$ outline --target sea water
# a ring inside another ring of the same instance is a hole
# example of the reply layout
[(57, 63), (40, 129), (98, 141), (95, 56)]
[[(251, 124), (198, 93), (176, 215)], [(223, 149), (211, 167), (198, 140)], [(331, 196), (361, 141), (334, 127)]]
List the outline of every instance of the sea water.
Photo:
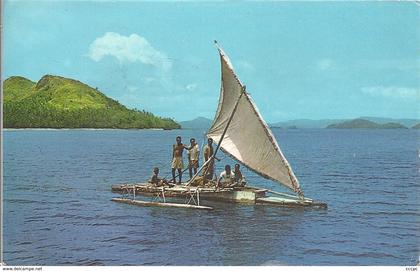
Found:
[[(415, 130), (356, 130), (302, 129), (290, 130), (272, 129), (284, 153), (294, 170), (307, 197), (328, 203), (328, 210), (323, 210), (207, 202), (216, 209), (211, 211), (131, 206), (110, 201), (111, 197), (119, 196), (111, 192), (111, 184), (142, 182), (150, 177), (154, 166), (159, 166), (162, 176), (170, 176), (170, 163), (175, 136), (181, 135), (185, 144), (194, 136), (201, 146), (204, 140), (203, 131), (185, 130), (162, 131), (150, 130), (11, 130), (4, 132), (4, 259), (7, 265), (414, 265), (418, 261), (420, 238), (420, 177), (419, 168), (420, 132)], [(256, 175), (247, 169), (242, 170), (249, 184), (282, 191), (281, 187)], [(225, 164), (234, 165), (234, 161), (220, 153), (218, 167), (219, 174)]]

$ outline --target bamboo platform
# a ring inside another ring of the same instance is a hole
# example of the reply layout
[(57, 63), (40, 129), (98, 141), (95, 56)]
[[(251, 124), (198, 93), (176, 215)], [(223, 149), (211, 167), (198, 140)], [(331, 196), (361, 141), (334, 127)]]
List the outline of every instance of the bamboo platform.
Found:
[[(328, 204), (315, 201), (309, 198), (300, 199), (296, 196), (256, 187), (246, 187), (224, 188), (216, 190), (214, 187), (197, 187), (181, 185), (176, 185), (172, 187), (158, 187), (145, 183), (138, 183), (136, 184), (120, 184), (112, 185), (112, 192), (118, 193), (122, 194), (123, 199), (113, 199), (113, 201), (145, 206), (166, 206), (153, 202), (150, 203), (141, 201), (133, 201), (136, 195), (160, 198), (167, 207), (182, 207), (180, 206), (171, 206), (166, 203), (166, 198), (174, 197), (175, 198), (184, 198), (188, 200), (188, 204), (182, 204), (196, 207), (201, 206), (199, 201), (203, 199), (213, 201), (265, 205), (275, 205), (285, 207), (305, 207), (326, 209)], [(267, 196), (267, 194), (272, 194), (275, 196)], [(128, 199), (128, 197), (133, 197), (133, 199)], [(170, 203), (174, 205), (179, 203)]]

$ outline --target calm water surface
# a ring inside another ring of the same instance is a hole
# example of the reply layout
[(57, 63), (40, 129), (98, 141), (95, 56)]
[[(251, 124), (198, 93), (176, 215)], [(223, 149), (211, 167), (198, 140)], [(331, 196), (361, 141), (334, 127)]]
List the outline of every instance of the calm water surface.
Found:
[[(44, 131), (26, 130), (4, 131), (4, 260), (9, 265), (258, 265), (412, 265), (418, 260), (420, 240), (420, 179), (419, 166), (420, 132), (412, 130), (284, 130), (274, 129), (274, 133), (300, 181), (306, 196), (329, 203), (329, 210), (291, 209), (277, 207), (212, 203), (216, 210), (207, 211), (161, 208), (144, 208), (111, 202), (111, 185), (117, 183), (143, 181), (150, 176), (152, 167), (159, 166), (163, 176), (170, 172), (171, 145), (178, 134), (187, 139), (193, 135), (201, 144), (204, 135), (199, 131), (51, 130)], [(281, 190), (279, 186), (244, 170), (250, 184)], [(221, 154), (222, 161), (219, 166), (233, 162)]]

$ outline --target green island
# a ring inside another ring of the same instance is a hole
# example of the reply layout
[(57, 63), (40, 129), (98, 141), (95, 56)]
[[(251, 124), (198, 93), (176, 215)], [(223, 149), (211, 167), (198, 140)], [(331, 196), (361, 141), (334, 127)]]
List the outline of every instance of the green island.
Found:
[(408, 128), (399, 123), (391, 122), (383, 124), (379, 124), (375, 122), (369, 120), (358, 118), (359, 119), (355, 119), (346, 121), (340, 123), (332, 124), (329, 125), (325, 128), (334, 129), (406, 129)]
[(4, 128), (103, 128), (126, 129), (146, 129), (150, 128), (173, 129), (179, 129), (180, 125), (170, 118), (164, 118), (158, 117), (149, 112), (143, 111), (136, 109), (129, 109), (115, 100), (108, 97), (96, 89), (76, 80), (52, 75), (45, 75), (36, 83), (23, 77), (17, 76), (13, 76), (5, 80), (3, 86), (3, 120)]

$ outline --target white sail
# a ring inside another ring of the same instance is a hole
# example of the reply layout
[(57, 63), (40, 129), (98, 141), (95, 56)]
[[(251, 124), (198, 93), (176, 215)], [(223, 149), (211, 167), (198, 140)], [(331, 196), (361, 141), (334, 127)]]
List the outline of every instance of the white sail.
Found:
[(237, 101), (238, 105), (221, 143), (220, 149), (247, 167), (263, 177), (276, 181), (300, 194), (300, 188), (299, 183), (292, 170), (289, 164), (282, 153), (276, 140), (268, 126), (261, 116), (257, 108), (250, 97), (246, 92), (241, 96), (243, 90), (243, 86), (236, 75), (230, 61), (221, 48), (218, 47), (221, 59), (222, 82), (219, 103), (215, 118), (210, 129), (207, 133), (207, 137), (213, 139), (218, 144), (231, 115)]

